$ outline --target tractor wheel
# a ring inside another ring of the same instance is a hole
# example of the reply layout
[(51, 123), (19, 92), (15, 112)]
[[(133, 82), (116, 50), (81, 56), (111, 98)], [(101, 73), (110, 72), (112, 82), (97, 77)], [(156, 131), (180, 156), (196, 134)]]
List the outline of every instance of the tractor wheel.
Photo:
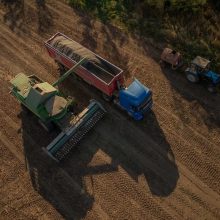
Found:
[(189, 72), (187, 72), (186, 75), (187, 80), (191, 82), (192, 83), (197, 83), (199, 80), (198, 76)]
[(216, 93), (217, 91), (216, 92), (216, 87), (214, 85), (210, 84), (210, 86), (209, 84), (207, 88), (210, 93)]

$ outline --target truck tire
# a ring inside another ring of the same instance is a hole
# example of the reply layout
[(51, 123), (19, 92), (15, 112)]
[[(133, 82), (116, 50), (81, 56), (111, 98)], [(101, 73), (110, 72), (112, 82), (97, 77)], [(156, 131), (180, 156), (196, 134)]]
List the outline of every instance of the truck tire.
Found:
[(191, 82), (192, 83), (197, 83), (199, 81), (199, 77), (196, 75), (189, 72), (186, 72), (186, 76), (187, 80)]

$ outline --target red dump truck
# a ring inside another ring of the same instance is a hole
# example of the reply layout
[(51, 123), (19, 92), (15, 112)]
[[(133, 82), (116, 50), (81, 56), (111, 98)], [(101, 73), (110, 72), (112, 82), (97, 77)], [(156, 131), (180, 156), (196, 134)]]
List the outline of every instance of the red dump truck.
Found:
[(151, 90), (142, 84), (136, 79), (127, 87), (124, 86), (123, 74), (123, 70), (99, 56), (75, 41), (69, 38), (62, 33), (58, 32), (45, 42), (45, 46), (49, 54), (60, 66), (64, 68), (69, 69), (81, 59), (86, 57), (87, 61), (82, 64), (75, 72), (76, 75), (91, 85), (92, 85), (102, 92), (104, 98), (108, 100), (114, 100), (114, 102), (123, 109), (127, 111), (135, 120), (139, 120), (143, 118), (145, 112), (149, 111), (152, 107), (152, 94)]

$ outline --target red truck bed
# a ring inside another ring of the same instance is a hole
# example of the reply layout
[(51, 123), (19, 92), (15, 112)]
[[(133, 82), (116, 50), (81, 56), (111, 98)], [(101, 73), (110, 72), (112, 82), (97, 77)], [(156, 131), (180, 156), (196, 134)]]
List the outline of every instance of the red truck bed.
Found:
[(58, 32), (48, 40), (44, 43), (50, 56), (58, 62), (62, 64), (68, 68), (70, 68), (75, 64), (81, 59), (86, 56), (88, 58), (88, 62), (80, 66), (75, 72), (79, 76), (88, 83), (92, 85), (101, 91), (108, 96), (112, 96), (113, 92), (117, 89), (117, 81), (119, 81), (120, 85), (123, 85), (123, 81), (122, 70), (118, 67), (109, 62), (91, 51), (75, 41), (69, 38), (63, 34)]

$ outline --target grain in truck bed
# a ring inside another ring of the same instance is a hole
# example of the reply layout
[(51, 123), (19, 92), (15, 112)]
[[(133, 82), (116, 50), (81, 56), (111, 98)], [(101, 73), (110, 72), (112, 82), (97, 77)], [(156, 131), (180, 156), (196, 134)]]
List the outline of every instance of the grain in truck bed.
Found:
[(103, 59), (102, 59), (92, 52), (75, 41), (69, 39), (64, 37), (65, 36), (56, 36), (50, 43), (52, 47), (56, 48), (57, 50), (63, 54), (64, 54), (76, 62), (79, 62), (82, 58), (86, 57), (88, 61), (84, 64), (82, 66), (88, 70), (90, 72), (107, 83), (110, 83), (113, 78), (120, 72)]

